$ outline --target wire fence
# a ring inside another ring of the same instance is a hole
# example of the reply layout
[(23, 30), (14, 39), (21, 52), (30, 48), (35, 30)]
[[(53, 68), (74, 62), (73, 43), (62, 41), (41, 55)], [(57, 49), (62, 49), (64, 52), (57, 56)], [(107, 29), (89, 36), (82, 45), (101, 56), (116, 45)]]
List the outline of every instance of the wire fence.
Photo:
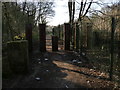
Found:
[[(99, 20), (94, 23), (91, 23), (90, 21), (90, 23), (83, 21), (81, 26), (81, 24), (79, 25), (80, 35), (81, 39), (80, 37), (80, 50), (84, 56), (85, 54), (86, 56), (94, 66), (95, 69), (98, 69), (104, 72), (110, 73), (111, 57), (111, 43), (113, 43), (113, 45), (112, 47), (114, 47), (113, 54), (113, 74), (114, 74), (113, 76), (114, 80), (120, 81), (120, 31), (118, 27), (120, 27), (115, 25), (119, 25), (119, 22), (115, 22), (114, 24), (115, 28), (115, 33), (114, 33), (111, 31), (112, 27), (112, 26), (111, 22), (112, 23), (111, 19), (107, 17), (107, 20), (106, 17), (102, 19), (96, 19)], [(112, 33), (114, 34), (113, 37), (114, 35), (114, 39), (115, 40), (111, 41), (112, 35), (111, 37)]]
[[(97, 69), (101, 71), (102, 72), (108, 73), (108, 77), (109, 76), (111, 64), (111, 43), (113, 43), (114, 50), (113, 51), (113, 79), (120, 82), (120, 27), (119, 29), (120, 25), (119, 22), (116, 22), (117, 20), (116, 16), (115, 18), (115, 22), (113, 24), (115, 28), (115, 32), (113, 33), (112, 30), (112, 24), (111, 17), (105, 17), (101, 18), (96, 17), (89, 19), (85, 19), (80, 23), (74, 23), (73, 27), (72, 28), (71, 35), (73, 36), (70, 36), (72, 40), (71, 41), (71, 50), (74, 50), (80, 52), (82, 55), (87, 57), (94, 67), (94, 69)], [(59, 25), (59, 26), (54, 28), (54, 35), (58, 36), (58, 37), (64, 41), (64, 25)], [(114, 37), (114, 41), (111, 41), (111, 38), (112, 32)], [(94, 21), (94, 22), (91, 21), (95, 20)]]

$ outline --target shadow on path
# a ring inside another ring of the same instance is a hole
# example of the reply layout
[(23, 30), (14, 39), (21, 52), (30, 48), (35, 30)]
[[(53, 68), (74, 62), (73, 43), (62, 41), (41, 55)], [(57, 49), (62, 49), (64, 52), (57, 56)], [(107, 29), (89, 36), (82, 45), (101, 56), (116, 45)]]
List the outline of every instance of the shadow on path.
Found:
[(33, 55), (32, 62), (31, 66), (30, 73), (26, 75), (21, 75), (17, 76), (17, 74), (15, 79), (15, 77), (11, 79), (3, 79), (3, 88), (82, 88), (86, 89), (91, 87), (94, 88), (94, 87), (96, 88), (105, 87), (109, 88), (113, 87), (113, 84), (106, 80), (105, 79), (105, 78), (101, 76), (101, 77), (96, 75), (87, 73), (88, 70), (89, 72), (89, 68), (85, 68), (86, 71), (81, 71), (84, 69), (81, 67), (84, 63), (84, 65), (88, 64), (88, 62), (83, 60), (78, 60), (83, 62), (78, 66), (78, 65), (74, 65), (76, 64), (71, 61), (74, 59), (78, 59), (73, 52), (67, 52), (63, 51), (59, 52), (49, 52), (41, 53), (38, 51), (36, 51)]

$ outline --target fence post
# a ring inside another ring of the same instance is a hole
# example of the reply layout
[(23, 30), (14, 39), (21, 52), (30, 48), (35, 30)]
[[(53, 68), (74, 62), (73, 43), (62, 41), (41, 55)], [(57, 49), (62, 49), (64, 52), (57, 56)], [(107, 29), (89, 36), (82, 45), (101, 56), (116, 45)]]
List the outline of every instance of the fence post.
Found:
[(52, 35), (55, 35), (55, 29), (53, 27), (52, 31)]
[(58, 51), (58, 37), (56, 36), (52, 36), (52, 51)]
[(76, 51), (79, 51), (79, 27), (77, 22), (76, 25)]
[(65, 34), (64, 32), (65, 36), (65, 41), (64, 46), (65, 50), (70, 50), (70, 41), (71, 37), (70, 30), (70, 24), (68, 23), (64, 23), (64, 28)]
[(72, 35), (71, 33), (72, 37), (72, 50), (75, 50), (76, 44), (76, 40), (75, 42), (76, 38), (75, 39), (76, 35), (76, 32), (75, 27), (75, 23), (73, 23), (72, 27), (71, 31), (72, 29)]
[(58, 25), (58, 30), (59, 36), (58, 34), (60, 40), (60, 33), (61, 35), (60, 30), (61, 32), (60, 27), (60, 25)]
[(46, 24), (39, 24), (39, 35), (40, 45), (39, 43), (40, 50), (41, 52), (45, 52), (46, 50), (46, 29), (45, 31), (46, 27)]
[(109, 74), (110, 80), (112, 80), (113, 72), (113, 66), (114, 54), (113, 56), (114, 52), (114, 38), (115, 26), (115, 18), (113, 17), (110, 19), (112, 20), (111, 27), (111, 47), (110, 54), (111, 52), (110, 57), (110, 73)]
[(118, 41), (118, 57), (120, 60), (120, 41)]

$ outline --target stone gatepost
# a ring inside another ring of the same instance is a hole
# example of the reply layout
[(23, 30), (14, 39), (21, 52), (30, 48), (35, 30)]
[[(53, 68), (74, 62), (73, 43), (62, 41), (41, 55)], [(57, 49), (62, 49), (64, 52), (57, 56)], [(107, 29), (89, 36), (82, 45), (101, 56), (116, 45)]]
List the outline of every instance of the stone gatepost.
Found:
[(7, 51), (9, 66), (10, 64), (10, 68), (13, 72), (14, 73), (18, 74), (16, 73), (21, 74), (29, 72), (28, 71), (28, 65), (29, 61), (28, 52), (28, 41), (26, 40), (22, 40), (18, 41), (11, 41), (7, 43), (7, 50), (9, 51)]
[(41, 52), (45, 52), (46, 50), (46, 29), (45, 31), (46, 27), (46, 24), (39, 24), (39, 35), (40, 45), (39, 43), (40, 50)]
[(70, 41), (71, 37), (70, 30), (70, 24), (68, 23), (64, 23), (64, 37), (65, 41), (64, 46), (65, 50), (70, 50)]
[(52, 36), (52, 51), (58, 51), (58, 37), (56, 36)]

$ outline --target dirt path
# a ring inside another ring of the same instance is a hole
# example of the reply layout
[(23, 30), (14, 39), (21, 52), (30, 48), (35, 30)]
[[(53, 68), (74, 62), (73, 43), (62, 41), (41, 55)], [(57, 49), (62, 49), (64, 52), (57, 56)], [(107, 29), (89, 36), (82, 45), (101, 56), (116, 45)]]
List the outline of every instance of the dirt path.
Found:
[(20, 75), (15, 77), (11, 79), (3, 79), (3, 88), (92, 88), (113, 88), (115, 85), (115, 83), (109, 81), (105, 78), (108, 78), (108, 74), (104, 73), (94, 69), (89, 62), (81, 57), (81, 56), (74, 52), (61, 51), (59, 52), (49, 52), (43, 53), (35, 52), (32, 61), (32, 65), (30, 71), (30, 73), (26, 75)]
[[(46, 47), (49, 52), (41, 53), (37, 50), (39, 50), (38, 47), (39, 43), (37, 42), (34, 43), (34, 51), (32, 59), (30, 61), (30, 72), (26, 75), (16, 75), (12, 77), (7, 79), (3, 78), (2, 82), (3, 86), (3, 88), (85, 88), (83, 89), (92, 88), (114, 88), (116, 85), (116, 83), (108, 81), (108, 73), (102, 72), (101, 72), (95, 68), (94, 67), (87, 59), (75, 52), (69, 51), (65, 51), (51, 52), (51, 36), (48, 36), (46, 40), (47, 44)], [(61, 50), (61, 46), (59, 47), (60, 49), (58, 50)]]

